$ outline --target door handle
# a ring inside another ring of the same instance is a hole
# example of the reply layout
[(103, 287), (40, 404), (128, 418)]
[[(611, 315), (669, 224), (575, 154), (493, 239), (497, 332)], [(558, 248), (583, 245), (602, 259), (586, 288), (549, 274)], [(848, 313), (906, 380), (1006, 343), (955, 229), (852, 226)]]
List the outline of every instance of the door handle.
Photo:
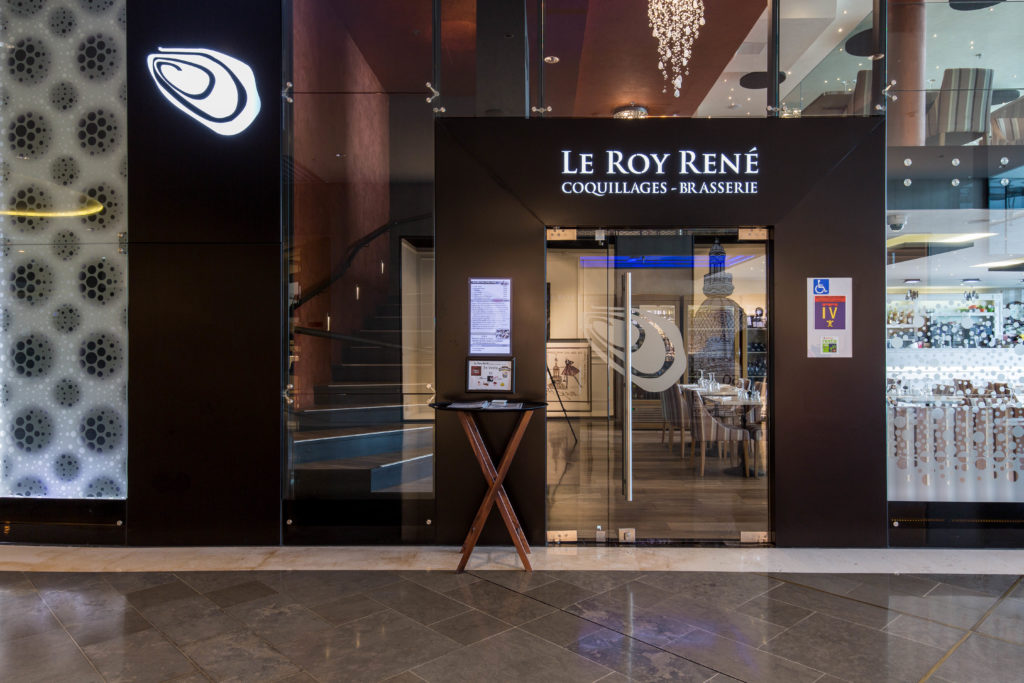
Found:
[(632, 297), (631, 272), (626, 271), (623, 277), (624, 301), (624, 352), (623, 356), (624, 394), (623, 406), (624, 410), (622, 435), (623, 441), (623, 494), (628, 502), (632, 502), (633, 498), (632, 422), (632, 394), (631, 389), (632, 381), (631, 377), (632, 371), (632, 308), (631, 301)]

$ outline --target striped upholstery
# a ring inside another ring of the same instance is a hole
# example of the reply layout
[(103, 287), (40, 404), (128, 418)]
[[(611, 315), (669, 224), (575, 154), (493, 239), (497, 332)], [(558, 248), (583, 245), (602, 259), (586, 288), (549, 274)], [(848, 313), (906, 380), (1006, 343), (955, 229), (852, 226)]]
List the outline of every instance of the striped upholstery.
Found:
[(1024, 97), (1021, 97), (997, 109), (991, 116), (991, 123), (993, 139), (993, 144), (1024, 144)]
[(993, 73), (992, 69), (968, 68), (954, 68), (945, 70), (938, 98), (933, 108), (936, 112), (934, 140), (930, 139), (928, 143), (942, 145), (964, 145), (981, 137), (984, 145), (988, 136)]

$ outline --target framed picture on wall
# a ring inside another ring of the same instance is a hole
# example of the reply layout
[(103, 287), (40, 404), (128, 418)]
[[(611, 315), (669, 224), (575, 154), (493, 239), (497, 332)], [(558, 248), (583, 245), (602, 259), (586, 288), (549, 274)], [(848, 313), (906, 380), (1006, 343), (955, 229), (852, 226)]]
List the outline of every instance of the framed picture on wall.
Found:
[(549, 404), (549, 410), (557, 414), (564, 407), (567, 413), (572, 414), (590, 413), (591, 409), (591, 351), (589, 342), (585, 340), (550, 340), (547, 344), (546, 360), (547, 370), (547, 385), (546, 399)]

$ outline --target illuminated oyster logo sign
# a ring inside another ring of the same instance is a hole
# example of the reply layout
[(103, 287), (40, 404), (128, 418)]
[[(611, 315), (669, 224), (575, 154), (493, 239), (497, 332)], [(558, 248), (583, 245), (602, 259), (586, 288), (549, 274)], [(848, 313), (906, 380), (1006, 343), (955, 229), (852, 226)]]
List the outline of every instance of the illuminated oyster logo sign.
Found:
[(159, 48), (157, 52), (147, 56), (148, 69), (158, 88), (165, 98), (181, 111), (220, 135), (231, 136), (243, 131), (256, 119), (261, 107), (253, 71), (248, 65), (230, 56), (213, 50), (194, 48)]
[[(686, 369), (687, 363), (680, 330), (673, 322), (662, 316), (635, 310), (630, 315), (632, 355), (631, 378), (633, 383), (646, 391), (655, 393), (664, 391), (680, 380)], [(625, 375), (624, 366), (624, 308), (614, 307), (606, 314), (598, 312), (587, 315), (589, 337), (597, 354), (619, 374)]]

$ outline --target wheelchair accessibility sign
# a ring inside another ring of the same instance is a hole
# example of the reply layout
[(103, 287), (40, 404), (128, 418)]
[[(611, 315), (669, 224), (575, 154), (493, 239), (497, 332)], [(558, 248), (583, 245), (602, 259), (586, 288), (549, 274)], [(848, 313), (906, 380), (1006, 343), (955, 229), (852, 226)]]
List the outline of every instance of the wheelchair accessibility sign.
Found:
[(852, 278), (807, 278), (807, 346), (808, 358), (852, 358)]

